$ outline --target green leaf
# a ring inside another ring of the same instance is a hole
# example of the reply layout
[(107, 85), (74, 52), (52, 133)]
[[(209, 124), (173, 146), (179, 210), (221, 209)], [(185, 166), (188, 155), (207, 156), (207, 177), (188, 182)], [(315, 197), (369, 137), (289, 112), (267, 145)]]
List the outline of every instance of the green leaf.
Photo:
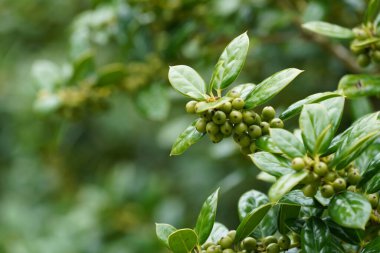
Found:
[(169, 246), (171, 250), (175, 253), (191, 253), (193, 249), (197, 244), (198, 239), (196, 233), (191, 229), (179, 229), (169, 235), (168, 240)]
[(276, 154), (282, 154), (282, 152), (274, 143), (272, 139), (269, 135), (264, 135), (257, 139), (256, 139), (255, 143), (258, 149), (268, 152)]
[(342, 117), (344, 106), (345, 101), (344, 97), (339, 96), (341, 97), (336, 97), (324, 100), (319, 103), (324, 106), (327, 110), (328, 115), (330, 123), (332, 124), (332, 134), (335, 134), (339, 126)]
[(300, 172), (285, 175), (279, 178), (272, 186), (269, 190), (268, 196), (271, 201), (277, 201), (283, 197), (281, 196), (283, 196), (291, 190), (297, 185), (307, 176), (308, 172), (304, 171), (300, 171)]
[(361, 177), (361, 179), (357, 186), (359, 187), (363, 187), (363, 185), (367, 185), (366, 186), (365, 188), (369, 187), (370, 188), (366, 190), (373, 189), (373, 186), (377, 186), (376, 179), (374, 180), (371, 179), (376, 176), (378, 174), (380, 174), (380, 153), (378, 153), (368, 165), (364, 170), (364, 172)]
[(249, 44), (249, 38), (245, 32), (230, 42), (225, 49), (221, 55), (216, 65), (211, 79), (210, 86), (210, 91), (213, 87), (216, 90), (220, 90), (225, 88), (229, 86), (238, 76), (243, 66), (248, 52)]
[(299, 123), (302, 133), (302, 137), (305, 144), (310, 153), (315, 155), (319, 154), (323, 154), (327, 149), (333, 137), (331, 126), (327, 110), (323, 105), (319, 104), (308, 104), (304, 106), (299, 119)]
[(351, 29), (345, 28), (334, 24), (326, 23), (328, 22), (316, 21), (312, 21), (302, 25), (303, 28), (318, 34), (334, 38), (343, 39), (349, 39), (354, 38), (354, 34)]
[(209, 236), (209, 237), (206, 242), (210, 242), (217, 243), (221, 238), (226, 236), (227, 235), (229, 231), (227, 227), (224, 225), (218, 222), (214, 222), (214, 224), (211, 232)]
[(206, 92), (207, 92), (206, 84), (202, 78), (195, 70), (188, 66), (184, 65), (178, 65), (170, 67), (168, 77), (170, 82), (174, 89), (175, 89), (184, 95), (192, 98), (198, 100), (203, 100), (207, 98)]
[(333, 197), (328, 208), (328, 212), (333, 221), (338, 224), (344, 227), (351, 228), (365, 229), (365, 226), (370, 217), (371, 211), (372, 209), (370, 204), (366, 198), (361, 195), (357, 193), (346, 191)]
[(62, 98), (56, 93), (45, 92), (38, 94), (38, 95), (33, 107), (36, 111), (43, 114), (47, 114), (56, 111), (63, 103)]
[(270, 135), (273, 141), (278, 148), (285, 154), (291, 158), (299, 157), (303, 157), (306, 153), (303, 143), (300, 142), (293, 134), (286, 130), (278, 128), (273, 128), (271, 129), (270, 130)]
[(291, 168), (291, 163), (289, 160), (277, 155), (266, 152), (257, 152), (253, 154), (250, 154), (249, 156), (257, 167), (261, 170), (267, 173), (276, 177), (280, 177), (287, 174), (291, 174), (295, 171)]
[(350, 102), (350, 109), (352, 117), (355, 120), (367, 114), (369, 114), (374, 111), (375, 111), (372, 104), (371, 103), (370, 99), (367, 97), (361, 97), (353, 99)]
[(364, 18), (364, 22), (362, 23), (366, 23), (375, 21), (380, 11), (380, 1), (378, 0), (369, 0), (368, 6), (365, 13)]
[(116, 85), (121, 83), (125, 77), (126, 75), (126, 68), (124, 64), (118, 63), (113, 63), (115, 64), (110, 64), (102, 67), (102, 68), (97, 71), (97, 79), (95, 85), (97, 86), (101, 86)]
[(283, 89), (292, 81), (303, 71), (295, 68), (289, 68), (276, 73), (266, 79), (256, 86), (253, 90), (248, 96), (245, 102), (245, 107), (249, 109), (255, 107), (264, 103), (268, 101), (276, 95)]
[(362, 239), (364, 236), (364, 231), (358, 229), (344, 228), (337, 224), (329, 218), (325, 220), (325, 221), (329, 228), (329, 229), (333, 235), (344, 241), (348, 243), (351, 243), (360, 244)]
[(300, 209), (300, 206), (296, 205), (281, 204), (279, 208), (279, 211), (277, 219), (277, 223), (278, 231), (282, 234), (286, 234), (288, 233), (290, 229), (287, 225), (287, 221), (290, 220), (295, 219), (298, 217)]
[(338, 89), (342, 91), (345, 96), (349, 98), (355, 98), (365, 96), (375, 96), (380, 94), (380, 77), (372, 75), (364, 74), (355, 74), (357, 75), (349, 74), (351, 75), (346, 75), (341, 78), (339, 82)]
[(281, 113), (280, 118), (284, 120), (288, 119), (300, 113), (302, 109), (302, 107), (306, 104), (316, 103), (333, 97), (341, 96), (339, 93), (335, 92), (325, 92), (321, 93), (317, 93), (309, 96), (297, 102), (296, 102), (290, 106), (284, 111)]
[(229, 91), (226, 95), (227, 96), (231, 96), (232, 91), (233, 92), (236, 92), (240, 94), (240, 99), (241, 97), (244, 101), (247, 97), (253, 90), (256, 86), (257, 85), (250, 83), (246, 83), (248, 84), (243, 84), (236, 86)]
[[(240, 198), (238, 204), (238, 211), (240, 220), (243, 220), (251, 211), (260, 206), (269, 203), (269, 198), (265, 194), (255, 190), (251, 190), (243, 194)], [(277, 229), (276, 224), (272, 222), (275, 217), (275, 212), (273, 207), (266, 215), (253, 232), (253, 235), (257, 238), (262, 238), (266, 236), (272, 235)]]
[(176, 231), (176, 228), (172, 226), (169, 224), (160, 223), (156, 223), (156, 234), (159, 240), (164, 243), (168, 248), (169, 246), (168, 239), (170, 234), (171, 234)]
[(176, 140), (172, 147), (170, 155), (179, 155), (186, 151), (189, 147), (199, 141), (204, 135), (204, 134), (197, 131), (195, 127), (196, 121), (198, 120), (196, 120), (187, 128), (186, 128), (184, 132), (182, 132)]
[(327, 225), (323, 221), (315, 217), (311, 217), (313, 218), (308, 219), (301, 233), (301, 243), (303, 251), (309, 253), (331, 253), (330, 245), (331, 235)]
[(196, 112), (199, 113), (203, 112), (207, 110), (216, 108), (224, 103), (232, 100), (232, 98), (228, 97), (223, 97), (213, 102), (211, 102), (205, 103), (198, 107)]
[(83, 79), (89, 76), (93, 73), (95, 72), (95, 68), (94, 53), (90, 50), (80, 55), (73, 63), (73, 72), (71, 77), (71, 81)]
[(361, 40), (353, 40), (350, 46), (352, 49), (356, 51), (364, 49), (380, 41), (380, 38), (374, 37), (372, 37), (367, 39)]
[(33, 63), (31, 71), (32, 76), (36, 82), (39, 88), (42, 89), (49, 91), (53, 91), (62, 83), (62, 79), (61, 70), (57, 65), (50, 61), (46, 60), (38, 60)]
[(269, 203), (264, 205), (263, 205), (256, 208), (249, 213), (241, 222), (236, 231), (235, 242), (239, 242), (246, 237), (251, 234), (260, 223), (271, 208), (273, 206)]
[(283, 196), (278, 202), (280, 204), (286, 204), (291, 205), (304, 206), (313, 207), (315, 206), (315, 202), (313, 198), (307, 197), (303, 194), (302, 190), (293, 190)]
[(273, 176), (268, 173), (267, 173), (263, 171), (261, 171), (257, 176), (256, 178), (262, 181), (267, 182), (272, 184), (273, 183), (276, 181), (276, 177)]
[(159, 121), (164, 120), (167, 116), (169, 112), (170, 108), (170, 104), (169, 99), (167, 92), (167, 88), (159, 84), (153, 84), (148, 86), (143, 89), (139, 90), (135, 99), (136, 105), (140, 112), (146, 117), (151, 120), (155, 120)]
[(204, 203), (198, 217), (194, 230), (198, 236), (199, 244), (203, 244), (206, 241), (210, 234), (212, 230), (215, 220), (217, 208), (218, 197), (219, 189), (218, 189), (208, 197)]
[(380, 248), (380, 236), (377, 236), (377, 237), (368, 243), (360, 252), (361, 253), (378, 253)]

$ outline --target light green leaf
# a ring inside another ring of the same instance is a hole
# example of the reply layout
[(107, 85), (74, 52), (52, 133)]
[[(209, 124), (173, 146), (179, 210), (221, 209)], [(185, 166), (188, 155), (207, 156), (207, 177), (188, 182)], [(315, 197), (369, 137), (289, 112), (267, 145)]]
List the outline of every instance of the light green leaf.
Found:
[(249, 44), (249, 38), (245, 32), (230, 42), (225, 49), (221, 55), (216, 65), (211, 79), (210, 86), (210, 91), (213, 87), (216, 90), (220, 90), (225, 88), (229, 86), (238, 76), (243, 66), (248, 52)]
[(262, 171), (257, 175), (257, 179), (258, 179), (265, 182), (271, 183), (271, 184), (275, 182), (276, 181), (276, 177), (273, 176), (268, 173), (267, 173), (263, 171)]
[(33, 63), (31, 71), (32, 76), (36, 82), (39, 88), (42, 89), (53, 92), (61, 83), (62, 85), (62, 79), (61, 70), (57, 65), (50, 61), (46, 60), (38, 60)]
[(287, 174), (279, 178), (272, 186), (269, 190), (268, 196), (271, 201), (277, 201), (283, 197), (281, 196), (283, 196), (291, 190), (297, 185), (307, 176), (308, 172), (304, 171), (302, 171), (292, 174)]
[(349, 98), (353, 98), (365, 96), (375, 96), (380, 94), (380, 78), (379, 76), (364, 74), (355, 74), (357, 75), (349, 74), (351, 75), (346, 75), (341, 78), (339, 82), (338, 89), (342, 91), (344, 95)]
[(171, 250), (175, 253), (191, 253), (194, 248), (197, 244), (198, 239), (196, 233), (191, 229), (179, 229), (169, 235), (168, 240), (169, 246)]
[(345, 28), (334, 24), (326, 23), (328, 22), (316, 21), (312, 21), (302, 25), (303, 28), (310, 31), (314, 32), (318, 34), (334, 38), (345, 39), (349, 39), (354, 38), (354, 34), (351, 29)]
[(296, 205), (300, 206), (315, 207), (315, 202), (313, 198), (307, 197), (306, 198), (302, 191), (303, 190), (292, 190), (283, 196), (278, 202), (280, 204)]
[(256, 86), (257, 85), (250, 83), (246, 83), (248, 84), (243, 84), (236, 86), (229, 91), (226, 95), (227, 96), (231, 96), (231, 93), (233, 92), (240, 93), (240, 99), (241, 97), (244, 101), (247, 97), (253, 90)]
[(255, 143), (258, 149), (268, 152), (276, 154), (282, 154), (282, 152), (274, 143), (272, 139), (269, 135), (264, 135), (257, 139), (256, 139)]
[(300, 142), (293, 134), (286, 130), (278, 128), (273, 128), (271, 129), (270, 130), (270, 135), (273, 141), (278, 148), (285, 154), (291, 158), (299, 157), (303, 157), (306, 153), (303, 143)]
[(367, 39), (361, 40), (356, 40), (352, 41), (351, 45), (350, 47), (354, 50), (358, 51), (359, 50), (364, 49), (380, 41), (380, 38), (374, 37), (372, 37)]
[(276, 95), (283, 89), (292, 81), (303, 71), (295, 68), (289, 68), (276, 73), (266, 79), (256, 86), (253, 90), (248, 96), (245, 102), (245, 107), (249, 109), (255, 107), (264, 103), (268, 101)]
[(199, 113), (203, 112), (207, 110), (216, 108), (224, 103), (232, 100), (232, 98), (228, 97), (221, 97), (221, 98), (213, 102), (211, 102), (205, 103), (198, 107), (196, 112)]
[(153, 84), (140, 90), (139, 91), (136, 97), (136, 105), (140, 112), (146, 117), (151, 120), (155, 120), (159, 121), (164, 120), (167, 116), (169, 112), (170, 106), (169, 98), (167, 92), (167, 88), (159, 84)]
[(204, 135), (204, 134), (197, 131), (195, 127), (196, 121), (195, 121), (187, 128), (186, 128), (184, 132), (182, 132), (176, 140), (172, 147), (170, 155), (179, 155), (186, 151), (189, 147), (199, 141)]
[(169, 224), (160, 223), (156, 223), (156, 234), (159, 240), (164, 243), (168, 248), (169, 246), (168, 239), (170, 234), (171, 234), (176, 231), (176, 228), (172, 226)]
[(221, 238), (226, 236), (227, 235), (229, 231), (227, 227), (224, 225), (218, 222), (214, 222), (214, 224), (210, 235), (206, 242), (206, 243), (209, 242), (217, 243)]
[(289, 160), (282, 157), (278, 155), (272, 154), (268, 152), (257, 152), (253, 154), (250, 154), (249, 156), (257, 167), (261, 170), (267, 173), (276, 177), (280, 177), (287, 174), (291, 174), (295, 171), (291, 168), (291, 163)]
[(178, 65), (170, 67), (168, 77), (170, 82), (174, 89), (187, 96), (197, 100), (203, 100), (207, 98), (206, 92), (207, 92), (206, 84), (202, 78), (195, 70), (188, 66), (184, 65)]
[(324, 106), (327, 110), (328, 115), (330, 123), (331, 123), (332, 127), (333, 135), (336, 132), (339, 126), (342, 117), (344, 106), (345, 101), (344, 97), (340, 96), (341, 97), (336, 97), (327, 99), (320, 102), (319, 103)]

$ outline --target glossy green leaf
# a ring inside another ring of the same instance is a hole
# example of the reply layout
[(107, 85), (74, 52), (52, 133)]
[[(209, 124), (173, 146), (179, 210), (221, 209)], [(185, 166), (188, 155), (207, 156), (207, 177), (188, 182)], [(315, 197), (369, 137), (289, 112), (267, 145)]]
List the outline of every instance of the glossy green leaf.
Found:
[(344, 228), (339, 225), (333, 221), (329, 218), (325, 220), (324, 220), (332, 234), (342, 240), (348, 243), (352, 243), (359, 244), (364, 236), (364, 232), (363, 230), (348, 228)]
[(344, 97), (340, 96), (338, 97), (331, 98), (321, 101), (320, 104), (323, 105), (327, 109), (328, 117), (329, 115), (329, 120), (332, 125), (332, 134), (335, 134), (339, 126), (342, 117), (344, 106), (345, 101)]
[(374, 96), (380, 94), (380, 78), (379, 76), (364, 74), (349, 74), (351, 75), (346, 75), (341, 78), (339, 82), (338, 89), (342, 91), (344, 95), (349, 98), (353, 98), (365, 96)]
[(287, 174), (291, 174), (295, 171), (291, 168), (291, 163), (289, 160), (282, 157), (278, 155), (272, 154), (268, 152), (257, 152), (253, 154), (250, 154), (249, 156), (257, 167), (261, 170), (267, 173), (276, 177), (280, 177)]
[(198, 236), (198, 240), (200, 244), (202, 244), (206, 241), (210, 234), (212, 230), (215, 220), (217, 208), (218, 197), (219, 189), (218, 189), (208, 197), (205, 202), (204, 202), (198, 217), (194, 230)]
[[(239, 217), (241, 221), (253, 210), (258, 207), (265, 204), (269, 203), (269, 198), (265, 194), (255, 190), (251, 190), (243, 194), (240, 198), (238, 204), (238, 209)], [(253, 234), (256, 238), (260, 238), (271, 235), (277, 230), (276, 224), (272, 222), (275, 217), (275, 210), (272, 208), (265, 216), (253, 232)]]
[(327, 149), (333, 137), (331, 126), (328, 114), (326, 107), (320, 104), (308, 104), (304, 106), (299, 119), (299, 123), (302, 133), (302, 137), (305, 144), (310, 153), (315, 154), (323, 154)]
[(269, 202), (268, 204), (262, 205), (256, 208), (249, 213), (241, 222), (236, 231), (235, 242), (239, 242), (246, 237), (251, 234), (260, 223), (271, 208), (272, 206)]
[(184, 132), (182, 132), (176, 140), (172, 147), (170, 155), (179, 155), (186, 151), (189, 147), (197, 142), (202, 138), (204, 134), (197, 131), (195, 127), (195, 125), (196, 121), (195, 121), (187, 128), (186, 128)]
[(214, 224), (211, 232), (206, 242), (210, 242), (217, 243), (221, 238), (226, 236), (229, 231), (228, 228), (224, 225), (218, 222), (214, 222)]
[(213, 87), (216, 90), (220, 90), (225, 88), (229, 86), (238, 76), (245, 62), (246, 57), (248, 52), (249, 44), (249, 38), (245, 32), (230, 42), (225, 49), (221, 55), (216, 65), (211, 79), (210, 86), (210, 91)]
[(380, 191), (380, 175), (379, 170), (377, 174), (376, 174), (369, 180), (365, 183), (364, 182), (363, 188), (365, 192), (370, 194), (371, 193), (375, 193), (379, 191)]
[(268, 173), (267, 173), (263, 171), (261, 171), (257, 176), (256, 178), (262, 181), (267, 182), (272, 184), (273, 183), (276, 181), (276, 177), (273, 176)]
[(269, 190), (268, 196), (271, 201), (277, 201), (283, 197), (281, 196), (283, 196), (291, 190), (297, 185), (307, 176), (308, 172), (304, 171), (302, 171), (292, 174), (288, 174), (281, 177), (275, 182)]
[(272, 139), (269, 135), (264, 135), (257, 139), (256, 139), (255, 143), (258, 149), (261, 150), (272, 153), (277, 154), (282, 154), (282, 152), (274, 143)]
[(135, 102), (137, 107), (142, 114), (146, 117), (151, 120), (155, 120), (159, 121), (164, 120), (167, 116), (169, 112), (170, 108), (170, 103), (169, 98), (167, 92), (167, 88), (159, 84), (153, 84), (148, 86), (143, 89), (139, 90), (135, 98)]
[(188, 253), (192, 252), (192, 251), (197, 244), (198, 240), (196, 233), (191, 229), (179, 229), (169, 235), (168, 240), (169, 246), (171, 250), (175, 253)]
[(286, 130), (278, 128), (274, 128), (270, 129), (270, 135), (273, 141), (278, 148), (285, 154), (289, 157), (292, 158), (299, 157), (303, 157), (306, 153), (303, 143), (300, 142), (293, 134)]
[(290, 229), (287, 225), (287, 221), (292, 219), (296, 219), (298, 217), (300, 209), (300, 206), (296, 205), (281, 204), (279, 208), (279, 211), (277, 219), (277, 223), (278, 231), (282, 234), (286, 234), (288, 233)]
[(172, 226), (169, 224), (160, 223), (156, 223), (156, 234), (159, 240), (163, 243), (168, 247), (169, 247), (168, 239), (170, 234), (171, 234), (176, 231), (176, 228)]
[(303, 252), (314, 253), (331, 253), (330, 244), (331, 238), (331, 234), (327, 225), (323, 221), (315, 217), (311, 217), (313, 218), (308, 219), (301, 233), (301, 244)]
[(371, 211), (372, 209), (370, 204), (366, 198), (361, 195), (357, 193), (346, 191), (333, 197), (328, 208), (328, 212), (333, 221), (338, 224), (344, 227), (353, 228), (364, 229), (366, 224), (370, 217)]
[(313, 207), (315, 206), (315, 202), (313, 198), (307, 197), (303, 194), (302, 190), (292, 190), (283, 196), (278, 202), (280, 204), (284, 204), (302, 206), (306, 206)]
[(290, 106), (284, 111), (281, 113), (280, 118), (284, 120), (288, 119), (300, 113), (302, 109), (302, 107), (306, 104), (316, 103), (333, 97), (341, 96), (339, 93), (335, 92), (325, 92), (321, 93), (317, 93), (309, 96), (297, 102), (296, 102)]
[(193, 69), (191, 67), (184, 65), (179, 65), (170, 67), (168, 77), (172, 87), (184, 95), (192, 98), (198, 100), (203, 100), (207, 98), (206, 91), (207, 93), (207, 88), (205, 83), (201, 76)]
[(266, 79), (256, 86), (253, 90), (248, 96), (245, 102), (245, 107), (249, 109), (255, 107), (264, 103), (268, 101), (276, 95), (283, 89), (292, 81), (303, 71), (295, 68), (289, 68), (276, 73)]
[(113, 63), (115, 64), (111, 64), (104, 66), (97, 71), (97, 79), (95, 85), (97, 86), (101, 86), (116, 85), (121, 83), (122, 82), (126, 75), (126, 68), (124, 64), (118, 63)]
[(366, 185), (366, 187), (364, 188), (370, 187), (368, 188), (372, 189), (374, 185), (375, 187), (374, 183), (376, 184), (376, 182), (369, 182), (373, 180), (371, 179), (378, 174), (380, 174), (380, 153), (378, 153), (375, 157), (371, 158), (373, 159), (364, 170), (364, 173), (362, 174), (360, 182), (358, 183), (358, 187), (363, 187), (361, 186)]
[(380, 236), (378, 236), (375, 238), (366, 245), (360, 252), (361, 253), (378, 253), (380, 248)]
[(210, 109), (213, 109), (223, 104), (224, 103), (232, 100), (232, 98), (228, 97), (223, 97), (213, 102), (209, 102), (201, 105), (201, 106), (198, 107), (196, 112), (199, 113), (203, 112)]
[(375, 21), (379, 14), (380, 10), (380, 1), (378, 0), (369, 0), (368, 3), (368, 4), (364, 17), (364, 22), (362, 23), (366, 23)]
[(302, 25), (303, 28), (318, 34), (334, 38), (343, 39), (349, 39), (354, 38), (354, 34), (351, 29), (345, 28), (334, 24), (326, 23), (328, 22), (316, 21), (312, 21)]
[(247, 97), (253, 90), (256, 86), (257, 85), (250, 83), (246, 83), (248, 84), (243, 84), (236, 86), (229, 91), (226, 95), (226, 96), (230, 96), (231, 94), (231, 92), (236, 92), (240, 94), (240, 98), (244, 99), (244, 101)]

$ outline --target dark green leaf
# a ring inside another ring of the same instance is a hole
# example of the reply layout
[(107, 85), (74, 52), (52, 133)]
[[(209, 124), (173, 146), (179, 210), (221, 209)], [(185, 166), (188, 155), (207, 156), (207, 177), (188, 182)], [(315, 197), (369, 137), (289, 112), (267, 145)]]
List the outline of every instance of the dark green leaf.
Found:
[(195, 127), (195, 125), (196, 121), (195, 121), (183, 132), (182, 132), (176, 140), (172, 147), (170, 155), (179, 155), (186, 151), (189, 147), (197, 142), (202, 138), (204, 134), (197, 131)]
[(361, 253), (378, 253), (380, 248), (380, 238), (378, 235), (377, 237), (367, 244), (360, 252)]
[(71, 79), (72, 83), (75, 80), (79, 80), (87, 77), (93, 73), (95, 72), (95, 67), (94, 54), (92, 51), (88, 51), (80, 55), (80, 57), (76, 59), (73, 63), (73, 71)]
[(255, 141), (255, 143), (258, 149), (268, 152), (278, 154), (282, 154), (282, 152), (274, 143), (272, 139), (269, 135), (266, 135), (262, 136)]
[(295, 68), (289, 68), (276, 73), (266, 79), (256, 86), (253, 90), (248, 96), (246, 100), (245, 107), (249, 109), (255, 107), (264, 103), (268, 101), (277, 94), (283, 89), (303, 71)]
[(295, 103), (288, 107), (285, 111), (281, 113), (280, 118), (284, 120), (288, 119), (296, 115), (301, 112), (303, 106), (306, 104), (316, 103), (330, 98), (340, 96), (340, 94), (336, 92), (324, 92), (322, 93), (317, 93), (309, 96)]
[(314, 199), (309, 197), (305, 197), (302, 191), (303, 190), (293, 190), (283, 196), (278, 202), (280, 204), (287, 204), (292, 205), (305, 206), (314, 207), (315, 205)]
[(124, 64), (118, 63), (113, 63), (115, 64), (110, 64), (105, 66), (98, 70), (97, 75), (96, 86), (102, 86), (115, 85), (120, 84), (125, 77), (126, 75), (126, 69)]
[(194, 230), (198, 236), (199, 244), (203, 244), (206, 241), (210, 234), (212, 230), (215, 220), (217, 208), (218, 196), (219, 190), (218, 188), (215, 192), (210, 195), (204, 203), (198, 217)]
[(286, 222), (289, 220), (296, 219), (298, 216), (300, 210), (300, 206), (296, 205), (281, 204), (279, 208), (278, 218), (277, 219), (277, 223), (278, 231), (282, 234), (286, 234), (289, 232), (290, 228), (288, 227)]
[(191, 229), (179, 229), (169, 235), (168, 240), (169, 246), (171, 250), (175, 253), (190, 253), (197, 244), (198, 239), (196, 233)]
[(345, 39), (349, 39), (354, 38), (354, 34), (351, 29), (345, 28), (334, 24), (326, 23), (328, 22), (316, 21), (312, 21), (302, 25), (303, 28), (310, 31), (314, 32), (318, 34), (334, 38)]
[(168, 239), (169, 235), (176, 231), (176, 228), (170, 225), (171, 224), (156, 223), (156, 234), (159, 240), (164, 243), (168, 248), (169, 246)]
[(229, 231), (227, 227), (222, 224), (218, 222), (214, 222), (214, 226), (213, 227), (210, 235), (206, 242), (210, 242), (217, 243), (221, 238), (226, 236)]
[(301, 171), (293, 174), (288, 174), (281, 177), (273, 184), (269, 191), (269, 199), (272, 201), (277, 201), (282, 198), (282, 196), (289, 192), (291, 190), (297, 185), (307, 176), (308, 172), (305, 171)]
[(353, 98), (365, 96), (374, 96), (380, 94), (380, 77), (372, 75), (364, 74), (358, 74), (354, 75), (346, 75), (341, 78), (339, 82), (338, 89), (342, 91), (344, 95), (349, 98)]
[(331, 234), (327, 226), (323, 221), (315, 217), (311, 217), (313, 218), (308, 219), (301, 233), (301, 243), (303, 251), (309, 253), (331, 253), (330, 244)]
[(170, 82), (174, 89), (187, 96), (193, 98), (197, 100), (202, 100), (207, 98), (206, 92), (207, 90), (205, 82), (202, 78), (195, 70), (188, 66), (184, 65), (179, 65), (170, 67), (168, 77)]
[(241, 98), (245, 100), (247, 97), (252, 91), (256, 86), (257, 85), (250, 83), (246, 83), (248, 84), (242, 84), (235, 87), (229, 91), (226, 95), (226, 96), (230, 96), (230, 95), (232, 91), (236, 92), (240, 94), (240, 98)]
[(369, 0), (368, 4), (364, 17), (364, 22), (362, 23), (367, 23), (375, 21), (380, 11), (380, 1), (378, 0)]
[(210, 91), (213, 87), (216, 91), (227, 87), (236, 79), (240, 72), (243, 66), (248, 52), (249, 44), (249, 38), (245, 32), (230, 42), (221, 55), (215, 67), (213, 74), (210, 85)]
[(333, 235), (344, 241), (348, 243), (360, 244), (361, 241), (364, 236), (364, 231), (358, 229), (344, 228), (337, 224), (329, 218), (325, 220), (325, 221), (329, 228), (329, 229)]
[(256, 152), (256, 153), (249, 155), (249, 156), (257, 167), (261, 170), (268, 173), (269, 174), (278, 177), (280, 177), (287, 174), (291, 174), (295, 171), (291, 168), (291, 163), (289, 160), (282, 157), (278, 155), (272, 154), (268, 152)]
[(201, 105), (201, 106), (198, 107), (196, 112), (199, 113), (203, 112), (209, 109), (213, 109), (223, 104), (224, 103), (232, 100), (232, 98), (228, 97), (223, 97), (213, 102), (209, 102)]
[(366, 198), (361, 195), (357, 193), (346, 191), (333, 197), (328, 208), (328, 212), (333, 221), (338, 224), (344, 227), (353, 228), (364, 229), (366, 224), (370, 217), (370, 214), (372, 209), (370, 204)]
[(373, 159), (364, 170), (364, 172), (362, 175), (360, 182), (358, 183), (358, 187), (363, 187), (361, 186), (366, 185), (366, 187), (364, 188), (370, 187), (368, 188), (372, 189), (371, 185), (374, 185), (375, 182), (370, 182), (372, 183), (368, 182), (373, 180), (371, 179), (378, 174), (380, 174), (380, 153), (374, 157), (371, 159)]
[(170, 106), (169, 98), (167, 92), (167, 88), (166, 88), (159, 84), (153, 84), (139, 91), (136, 97), (136, 103), (137, 107), (141, 112), (144, 116), (151, 120), (158, 120), (156, 121), (164, 120), (167, 116), (169, 112)]
[(235, 242), (239, 242), (246, 237), (251, 234), (263, 219), (270, 209), (271, 209), (272, 205), (269, 203), (264, 205), (263, 205), (251, 211), (241, 222), (236, 231)]
[(300, 142), (293, 134), (286, 130), (278, 128), (272, 128), (270, 131), (270, 135), (273, 141), (278, 148), (285, 154), (291, 158), (299, 157), (303, 157), (306, 153), (303, 143)]

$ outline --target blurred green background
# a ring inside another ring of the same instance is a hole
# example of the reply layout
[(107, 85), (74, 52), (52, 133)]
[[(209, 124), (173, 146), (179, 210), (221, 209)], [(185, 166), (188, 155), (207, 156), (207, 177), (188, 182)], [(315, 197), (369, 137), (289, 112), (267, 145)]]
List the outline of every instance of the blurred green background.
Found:
[[(1, 0), (0, 8), (0, 121), (0, 252), (13, 253), (122, 253), (166, 252), (155, 238), (155, 222), (170, 223), (177, 227), (193, 226), (203, 200), (220, 185), (222, 193), (217, 219), (233, 229), (237, 222), (236, 204), (240, 194), (252, 188), (266, 192), (268, 185), (256, 180), (257, 170), (249, 160), (241, 155), (233, 143), (225, 141), (215, 146), (205, 139), (178, 157), (169, 157), (171, 146), (177, 135), (194, 119), (184, 113), (185, 99), (171, 89), (166, 77), (169, 65), (184, 64), (192, 66), (207, 80), (211, 77), (212, 69), (224, 47), (236, 36), (247, 31), (251, 41), (248, 59), (237, 83), (250, 82), (257, 83), (279, 70), (290, 67), (303, 68), (305, 72), (270, 103), (280, 110), (310, 94), (335, 89), (340, 76), (358, 71), (347, 59), (343, 60), (335, 58), (333, 48), (342, 46), (340, 41), (317, 42), (299, 28), (303, 21), (323, 20), (349, 27), (359, 24), (366, 1), (354, 0), (337, 1), (273, 0), (73, 0), (60, 1), (38, 0)], [(86, 104), (86, 109), (81, 103), (62, 108), (62, 90), (83, 87), (102, 71), (102, 67), (116, 64), (122, 68), (123, 76), (113, 83), (112, 91), (103, 101)], [(89, 51), (93, 66), (85, 72), (85, 78), (70, 79), (66, 76)], [(354, 118), (347, 110), (346, 125)], [(296, 120), (287, 123), (291, 129), (295, 126)]]

